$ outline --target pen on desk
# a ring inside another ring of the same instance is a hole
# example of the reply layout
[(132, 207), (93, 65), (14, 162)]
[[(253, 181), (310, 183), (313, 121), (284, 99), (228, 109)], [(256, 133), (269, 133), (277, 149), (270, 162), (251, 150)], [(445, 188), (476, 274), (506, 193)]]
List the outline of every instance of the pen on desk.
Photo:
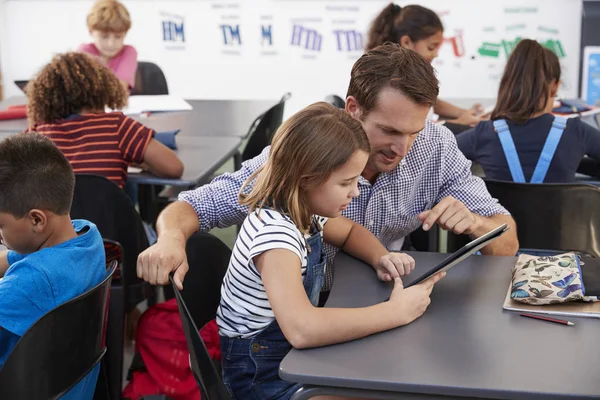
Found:
[(521, 313), (520, 315), (524, 317), (532, 318), (550, 322), (561, 324), (569, 326), (573, 326), (576, 325), (572, 322), (564, 320), (552, 318), (544, 316), (526, 313)]

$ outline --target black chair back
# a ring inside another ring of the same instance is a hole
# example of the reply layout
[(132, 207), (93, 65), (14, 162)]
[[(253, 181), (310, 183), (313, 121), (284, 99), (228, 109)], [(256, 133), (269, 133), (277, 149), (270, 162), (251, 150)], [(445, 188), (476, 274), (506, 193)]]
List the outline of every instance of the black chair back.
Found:
[(521, 249), (536, 249), (566, 251), (574, 251), (591, 255), (600, 259), (600, 243), (597, 236), (600, 231), (600, 188), (592, 185), (582, 184), (533, 184), (486, 180), (486, 185), (491, 195), (496, 198), (511, 213), (517, 224), (518, 237)]
[(285, 103), (290, 97), (290, 93), (286, 93), (277, 104), (255, 119), (250, 128), (246, 136), (248, 141), (242, 153), (242, 162), (251, 159), (260, 154), (265, 147), (269, 145), (274, 134), (282, 123)]
[(106, 278), (92, 289), (46, 313), (21, 337), (0, 371), (0, 399), (57, 399), (70, 390), (100, 362), (106, 351), (104, 341), (107, 313), (107, 304), (112, 275), (116, 267), (116, 262), (108, 269)]
[(330, 104), (336, 107), (341, 109), (345, 109), (345, 101), (340, 96), (334, 95), (328, 95), (324, 100)]
[(158, 65), (150, 62), (138, 62), (135, 85), (132, 91), (132, 94), (141, 95), (162, 95), (169, 94), (168, 85), (164, 73)]
[(203, 399), (212, 400), (229, 400), (230, 396), (222, 382), (220, 374), (212, 360), (200, 335), (198, 327), (202, 327), (208, 322), (216, 317), (216, 311), (220, 301), (221, 284), (226, 272), (231, 254), (230, 250), (222, 241), (208, 233), (197, 233), (189, 239), (186, 248), (190, 269), (185, 278), (183, 291), (179, 292), (173, 282), (172, 275), (170, 278), (175, 297), (177, 301), (190, 354), (190, 365), (200, 390)]

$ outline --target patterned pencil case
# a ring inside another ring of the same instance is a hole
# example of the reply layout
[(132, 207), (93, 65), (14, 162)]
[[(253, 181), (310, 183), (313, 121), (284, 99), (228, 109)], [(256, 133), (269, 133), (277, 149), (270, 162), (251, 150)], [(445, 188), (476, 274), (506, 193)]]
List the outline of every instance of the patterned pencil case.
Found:
[(533, 305), (555, 304), (573, 301), (599, 301), (597, 296), (586, 296), (586, 291), (582, 277), (580, 257), (572, 252), (553, 256), (536, 256), (524, 254), (519, 255), (517, 262), (512, 271), (511, 299)]

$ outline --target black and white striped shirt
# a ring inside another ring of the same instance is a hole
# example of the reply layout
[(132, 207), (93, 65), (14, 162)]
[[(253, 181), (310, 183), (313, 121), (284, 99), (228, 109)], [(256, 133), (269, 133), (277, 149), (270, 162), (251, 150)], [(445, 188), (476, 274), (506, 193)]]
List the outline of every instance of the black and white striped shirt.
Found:
[[(217, 323), (219, 327), (219, 334), (224, 336), (248, 338), (253, 336), (268, 326), (275, 318), (266, 294), (260, 274), (253, 262), (253, 258), (269, 250), (276, 249), (286, 249), (297, 255), (301, 262), (301, 271), (303, 278), (306, 274), (307, 260), (307, 252), (305, 239), (303, 235), (289, 217), (271, 209), (263, 209), (249, 214), (242, 225), (234, 247), (228, 269), (221, 288), (221, 301), (217, 313)], [(316, 221), (322, 226), (327, 219), (319, 216)]]

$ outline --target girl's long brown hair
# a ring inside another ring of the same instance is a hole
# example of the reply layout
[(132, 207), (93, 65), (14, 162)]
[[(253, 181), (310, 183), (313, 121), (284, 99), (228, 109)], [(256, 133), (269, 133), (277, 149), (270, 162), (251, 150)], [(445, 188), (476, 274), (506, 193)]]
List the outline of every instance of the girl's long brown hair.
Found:
[(366, 51), (370, 50), (387, 42), (398, 43), (403, 36), (408, 35), (413, 42), (425, 39), (443, 30), (443, 25), (438, 15), (430, 9), (417, 5), (409, 5), (402, 7), (390, 2), (373, 21), (369, 30)]
[(491, 120), (507, 119), (517, 123), (523, 123), (545, 109), (550, 95), (550, 85), (560, 80), (561, 69), (558, 57), (550, 50), (545, 48), (535, 40), (523, 39), (517, 45), (508, 60), (500, 83), (496, 105), (491, 114)]
[[(260, 169), (250, 176), (241, 189), (239, 198), (242, 205), (248, 205), (251, 211), (265, 207), (270, 207), (288, 214), (300, 231), (307, 233), (310, 227), (312, 214), (307, 202), (305, 189), (313, 188), (325, 182), (333, 171), (345, 164), (358, 149), (370, 153), (369, 142), (361, 124), (344, 111), (324, 102), (318, 102), (303, 109), (284, 122), (274, 135), (268, 160)], [(255, 183), (249, 194), (245, 194), (248, 184)]]

